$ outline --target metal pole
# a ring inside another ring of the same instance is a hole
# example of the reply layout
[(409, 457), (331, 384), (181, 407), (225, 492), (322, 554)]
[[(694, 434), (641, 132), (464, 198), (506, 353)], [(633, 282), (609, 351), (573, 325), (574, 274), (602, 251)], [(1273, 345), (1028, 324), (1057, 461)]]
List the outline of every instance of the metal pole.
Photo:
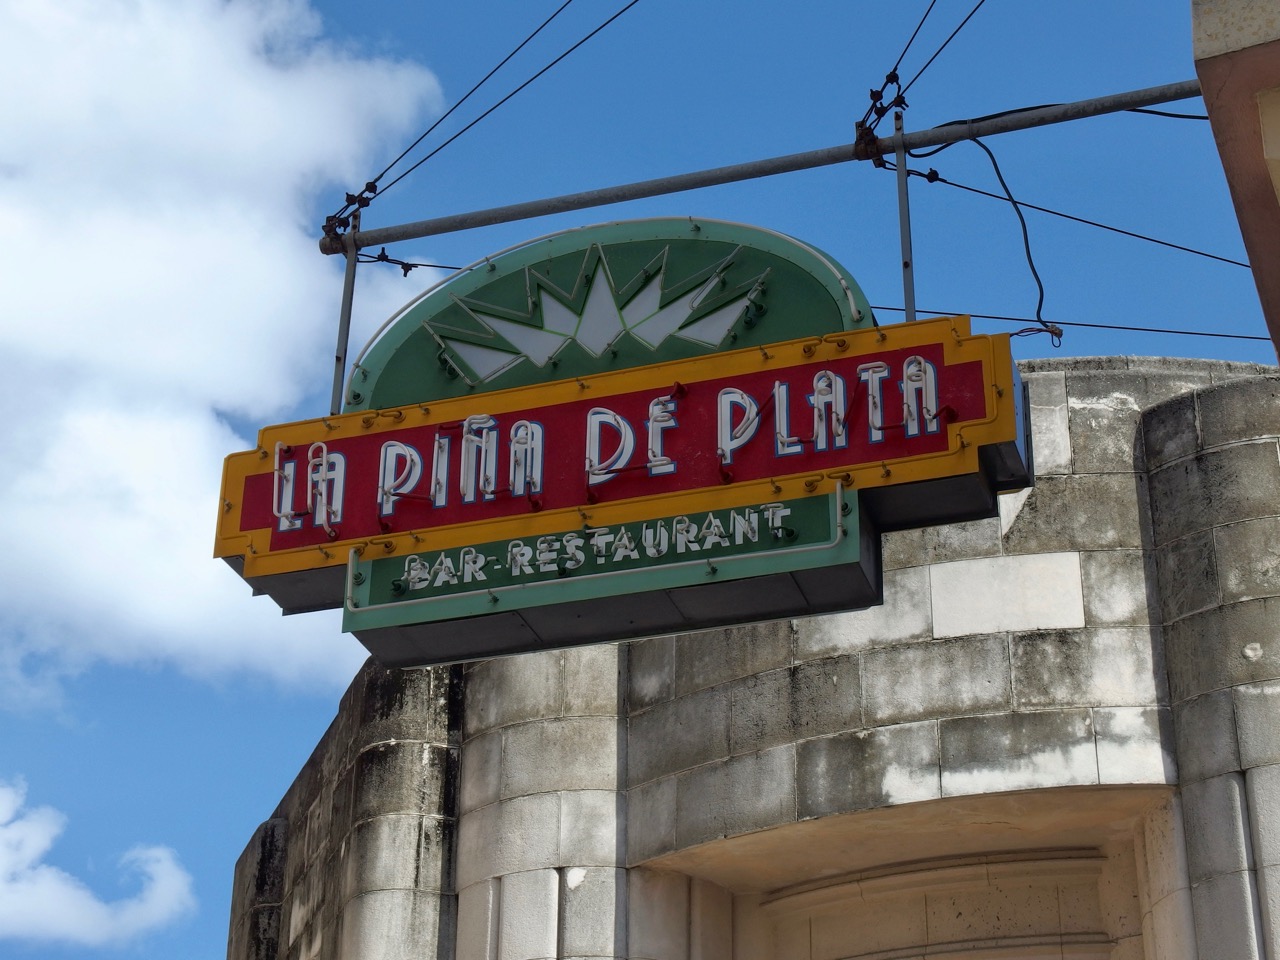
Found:
[[(322, 237), (319, 247), (324, 254), (346, 254), (348, 237), (352, 239), (356, 250), (407, 240), (689, 190), (857, 160), (866, 160), (896, 152), (894, 138), (881, 138), (673, 176), (364, 231), (354, 224), (349, 234)], [(1072, 103), (1016, 112), (984, 120), (964, 121), (903, 135), (903, 151), (934, 146), (1185, 99), (1201, 93), (1198, 80), (1187, 81)]]
[(901, 111), (894, 111), (894, 137), (900, 225), (900, 240), (903, 278), (905, 321), (910, 323), (916, 319), (913, 267), (908, 187), (908, 176), (903, 131), (903, 115)]
[(350, 327), (358, 253), (354, 234), (359, 228), (359, 209), (352, 218), (353, 231), (342, 238), (346, 256), (346, 265), (341, 303), (338, 333), (335, 354), (335, 362), (330, 409), (331, 416), (338, 414), (342, 408), (344, 378), (349, 340)]

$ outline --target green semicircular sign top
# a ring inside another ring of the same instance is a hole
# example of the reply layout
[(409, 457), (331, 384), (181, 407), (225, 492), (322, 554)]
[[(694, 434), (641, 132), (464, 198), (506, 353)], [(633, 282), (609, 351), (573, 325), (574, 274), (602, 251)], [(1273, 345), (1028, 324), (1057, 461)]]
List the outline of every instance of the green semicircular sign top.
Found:
[(346, 411), (380, 409), (576, 377), (871, 326), (873, 315), (864, 295), (850, 274), (819, 250), (774, 231), (718, 221), (674, 218), (617, 222), (577, 229), (536, 240), (477, 265), (419, 296), (400, 311), (356, 365), (346, 393)]

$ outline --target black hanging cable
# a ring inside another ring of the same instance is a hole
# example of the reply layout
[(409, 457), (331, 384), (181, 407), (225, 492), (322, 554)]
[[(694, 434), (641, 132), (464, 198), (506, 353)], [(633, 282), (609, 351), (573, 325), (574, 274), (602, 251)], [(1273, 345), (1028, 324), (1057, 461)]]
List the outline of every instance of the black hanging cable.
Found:
[(641, 0), (631, 0), (626, 5), (578, 41), (484, 112), (412, 165), (380, 190), (384, 193), (442, 150), (498, 109), (558, 64), (636, 5)]
[(382, 247), (379, 253), (375, 255), (362, 252), (357, 252), (357, 262), (362, 263), (385, 263), (400, 267), (406, 278), (413, 269), (421, 267), (438, 269), (455, 272), (461, 269), (460, 267), (433, 263), (415, 262), (410, 262), (391, 257), (387, 253), (386, 248)]
[(1138, 113), (1169, 118), (1206, 121), (1210, 118), (1206, 115), (1180, 113), (1146, 108), (1137, 107), (1133, 108), (1128, 108), (1126, 112)]
[[(1061, 321), (1057, 321), (1056, 325), (1066, 327), (1075, 327), (1132, 332), (1244, 340), (1248, 341), (1271, 342), (1271, 338), (1267, 336), (1233, 334), (1217, 332), (1197, 331), (1124, 325)], [(918, 308), (919, 312), (943, 317), (964, 315), (977, 319), (1024, 323), (1030, 322), (1033, 318), (973, 313), (962, 311), (941, 311)], [(892, 306), (874, 305), (870, 309), (892, 312), (905, 312), (905, 308)]]
[[(379, 173), (367, 182), (363, 192), (369, 194), (376, 194), (379, 181), (425, 139), (432, 133), (503, 67), (574, 1), (566, 0), (557, 9), (523, 40), (465, 94), (457, 101), (423, 133)], [(343, 217), (359, 202), (357, 197), (355, 202), (349, 200), (334, 216)]]
[[(1200, 256), (1217, 261), (1250, 269), (1249, 263), (1217, 255), (1211, 253), (1069, 214), (1020, 200), (1018, 206), (1133, 238)], [(921, 178), (931, 183), (942, 183), (972, 193), (1005, 202), (1010, 202), (1008, 197), (949, 180), (938, 174), (936, 170), (931, 169), (925, 173), (915, 170), (908, 170), (909, 175)]]
[(1061, 344), (1061, 330), (1044, 321), (1042, 314), (1045, 297), (1044, 286), (1034, 262), (1029, 239), (1029, 231), (1019, 203), (1014, 197), (1004, 178), (994, 154), (979, 138), (973, 138), (972, 142), (985, 152), (990, 160), (997, 178), (1019, 220), (1027, 263), (1038, 290), (1038, 297), (1035, 316), (1037, 322), (1050, 333), (1055, 347)]

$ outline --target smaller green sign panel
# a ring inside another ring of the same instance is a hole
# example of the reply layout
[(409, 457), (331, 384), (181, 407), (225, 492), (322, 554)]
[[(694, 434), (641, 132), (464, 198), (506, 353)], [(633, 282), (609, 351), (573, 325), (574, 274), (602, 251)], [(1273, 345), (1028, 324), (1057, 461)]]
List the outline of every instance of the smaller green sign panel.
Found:
[[(630, 593), (652, 610), (670, 607), (674, 617), (667, 630), (689, 629), (682, 613), (680, 591), (705, 603), (716, 586), (763, 576), (783, 577), (802, 571), (845, 569), (863, 559), (855, 493), (838, 492), (603, 527), (583, 526), (553, 534), (387, 558), (351, 559), (343, 629), (362, 635), (400, 629), (412, 630), (419, 641), (443, 640), (465, 618), (513, 614), (527, 618), (536, 608), (608, 597), (616, 581), (626, 581)], [(654, 624), (649, 620), (634, 635), (651, 634)], [(418, 656), (431, 660), (430, 651), (419, 647)], [(442, 647), (440, 660), (449, 659)]]

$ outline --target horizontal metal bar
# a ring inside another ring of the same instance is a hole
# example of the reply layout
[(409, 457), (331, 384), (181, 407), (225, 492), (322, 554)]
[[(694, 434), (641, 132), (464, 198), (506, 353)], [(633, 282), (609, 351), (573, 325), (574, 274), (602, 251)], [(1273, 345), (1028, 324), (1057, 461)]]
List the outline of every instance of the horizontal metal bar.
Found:
[[(870, 159), (894, 152), (894, 138), (880, 138), (688, 173), (381, 228), (354, 232), (352, 236), (357, 250), (402, 241), (611, 204), (852, 161)], [(1088, 100), (1013, 112), (988, 119), (959, 122), (904, 135), (903, 144), (907, 151), (1190, 98), (1201, 93), (1197, 79)], [(345, 248), (340, 235), (320, 239), (321, 253), (342, 254)]]

